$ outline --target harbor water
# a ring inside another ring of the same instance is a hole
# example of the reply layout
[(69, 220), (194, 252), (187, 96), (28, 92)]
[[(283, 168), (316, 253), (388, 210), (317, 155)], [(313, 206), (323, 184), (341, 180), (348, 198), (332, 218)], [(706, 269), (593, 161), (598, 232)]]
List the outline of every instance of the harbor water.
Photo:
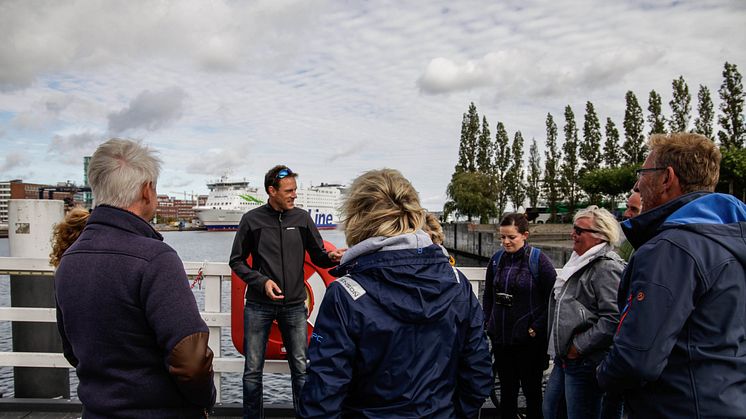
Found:
[[(172, 232), (163, 232), (164, 241), (175, 249), (183, 261), (198, 262), (228, 262), (235, 232), (174, 231)], [(264, 374), (264, 395), (266, 404), (292, 404), (292, 398), (289, 374)], [(241, 373), (223, 373), (221, 387), (223, 403), (240, 403), (242, 399)], [(13, 367), (0, 367), (0, 393), (5, 397), (13, 397)], [(10, 351), (12, 343), (11, 330), (11, 322), (4, 321), (0, 323), (0, 351)], [(232, 357), (239, 356), (230, 338), (230, 327), (224, 327), (222, 331), (221, 351), (223, 356)], [(0, 276), (0, 305), (10, 307), (10, 281), (8, 276)], [(345, 247), (344, 233), (336, 230), (326, 230), (321, 232), (324, 239), (337, 247)], [(223, 311), (227, 311), (230, 304), (230, 281), (223, 281), (221, 302)], [(204, 291), (195, 286), (193, 290), (200, 309), (204, 311)], [(0, 256), (9, 256), (9, 243), (7, 238), (1, 238), (0, 243)], [(76, 396), (77, 379), (73, 370), (71, 370), (71, 395)]]

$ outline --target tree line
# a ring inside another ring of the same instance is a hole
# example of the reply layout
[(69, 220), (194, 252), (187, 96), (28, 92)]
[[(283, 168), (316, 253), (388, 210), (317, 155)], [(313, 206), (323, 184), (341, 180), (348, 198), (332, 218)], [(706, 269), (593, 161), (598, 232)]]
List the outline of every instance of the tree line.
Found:
[[(744, 95), (742, 79), (736, 65), (726, 62), (722, 73), (723, 81), (718, 91), (720, 102), (717, 118), (718, 129), (715, 133), (715, 110), (709, 87), (699, 84), (696, 115), (692, 123), (692, 99), (688, 85), (681, 75), (672, 81), (672, 98), (669, 102), (670, 115), (664, 115), (661, 95), (654, 90), (649, 92), (646, 117), (634, 91), (627, 91), (625, 97), (626, 105), (622, 127), (624, 139), (613, 120), (607, 117), (603, 126), (592, 102), (586, 101), (581, 137), (573, 109), (568, 104), (564, 110), (563, 140), (561, 144), (554, 115), (546, 113), (546, 143), (543, 162), (535, 138), (530, 143), (527, 163), (524, 167), (524, 138), (519, 130), (511, 138), (503, 122), (497, 121), (494, 139), (486, 116), (480, 117), (473, 101), (463, 115), (457, 163), (446, 192), (449, 200), (444, 204), (444, 218), (452, 214), (458, 217), (477, 218), (483, 223), (504, 213), (509, 203), (517, 210), (527, 199), (530, 207), (537, 207), (542, 199), (555, 219), (560, 207), (572, 214), (578, 206), (594, 204), (614, 208), (615, 201), (632, 188), (636, 180), (634, 171), (643, 163), (647, 155), (646, 136), (658, 133), (689, 131), (699, 133), (717, 142), (723, 155), (718, 190), (746, 199), (746, 123), (744, 117)], [(649, 129), (645, 133), (645, 121)]]

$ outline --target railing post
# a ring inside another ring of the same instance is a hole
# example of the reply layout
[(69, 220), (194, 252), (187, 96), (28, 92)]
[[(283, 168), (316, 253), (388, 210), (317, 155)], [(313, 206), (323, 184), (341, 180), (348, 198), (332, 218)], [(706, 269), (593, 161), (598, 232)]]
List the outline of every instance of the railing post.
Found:
[[(220, 276), (210, 275), (205, 276), (205, 313), (221, 313), (221, 301), (222, 281)], [(209, 331), (210, 335), (208, 343), (214, 354), (214, 358), (221, 358), (221, 327), (217, 326), (210, 326)], [(216, 372), (214, 378), (215, 384), (217, 391), (217, 401), (221, 402), (221, 374)]]
[[(51, 251), (51, 234), (53, 226), (64, 217), (64, 202), (57, 200), (9, 200), (9, 241), (11, 257), (27, 257), (48, 258)], [(51, 398), (60, 397), (69, 399), (70, 395), (69, 373), (67, 369), (47, 368), (14, 367), (14, 392), (16, 398)], [(12, 338), (13, 350), (17, 352), (62, 352), (61, 340), (55, 323), (12, 322)], [(55, 307), (54, 285), (53, 276), (23, 276), (11, 275), (11, 307)]]

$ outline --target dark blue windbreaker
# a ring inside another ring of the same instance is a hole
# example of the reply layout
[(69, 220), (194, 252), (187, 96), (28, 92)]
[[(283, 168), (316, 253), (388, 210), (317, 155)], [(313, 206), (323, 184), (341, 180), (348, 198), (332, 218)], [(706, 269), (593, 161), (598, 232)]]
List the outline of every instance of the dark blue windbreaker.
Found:
[(624, 389), (630, 418), (647, 417), (688, 418), (711, 417), (746, 417), (746, 205), (729, 195), (696, 192), (684, 195), (622, 224), (627, 238), (637, 250), (624, 273), (619, 293), (621, 318), (612, 349), (598, 369), (597, 377), (601, 388)]
[[(468, 280), (461, 273), (457, 276), (440, 246), (432, 245), (428, 236), (420, 232), (391, 238), (371, 238), (349, 249), (336, 273), (349, 275), (329, 285), (319, 311), (309, 350), (309, 367), (299, 415), (305, 418), (361, 417), (370, 418), (436, 418), (475, 417), (491, 388), (490, 356), (483, 328), (482, 310)], [(346, 257), (366, 253), (351, 259)]]

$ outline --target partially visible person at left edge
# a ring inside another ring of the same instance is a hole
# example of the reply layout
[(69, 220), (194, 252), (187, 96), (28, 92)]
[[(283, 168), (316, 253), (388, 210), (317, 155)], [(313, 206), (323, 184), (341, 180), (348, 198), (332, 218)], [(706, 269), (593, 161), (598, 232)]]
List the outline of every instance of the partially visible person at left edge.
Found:
[(154, 217), (157, 203), (156, 185), (161, 163), (150, 148), (130, 140), (112, 139), (98, 146), (90, 161), (88, 175), (96, 205), (80, 237), (64, 252), (55, 275), (58, 326), (62, 339), (64, 356), (75, 368), (79, 380), (78, 395), (83, 405), (83, 418), (204, 418), (216, 399), (212, 366), (213, 353), (208, 346), (209, 331), (199, 312), (181, 261), (176, 252), (162, 241), (162, 236), (147, 222)]
[(638, 173), (635, 189), (640, 191), (644, 213), (621, 224), (625, 234), (636, 250), (624, 274), (619, 293), (619, 304), (623, 309), (612, 348), (596, 372), (601, 388), (624, 390), (625, 408), (631, 418), (655, 418), (746, 417), (746, 205), (731, 195), (712, 193), (718, 183), (721, 154), (717, 146), (708, 138), (694, 133), (673, 133), (666, 135), (652, 135), (649, 141), (650, 153)]
[(425, 212), (412, 185), (397, 170), (383, 169), (365, 173), (356, 179), (350, 187), (342, 209), (347, 243), (350, 247), (333, 273), (344, 276), (330, 285), (321, 304), (309, 350), (309, 374), (303, 393), (300, 414), (302, 418), (475, 418), (491, 388), (490, 357), (482, 323), (482, 310), (467, 278), (451, 266), (441, 247), (433, 244), (429, 236), (421, 229), (425, 221)]

